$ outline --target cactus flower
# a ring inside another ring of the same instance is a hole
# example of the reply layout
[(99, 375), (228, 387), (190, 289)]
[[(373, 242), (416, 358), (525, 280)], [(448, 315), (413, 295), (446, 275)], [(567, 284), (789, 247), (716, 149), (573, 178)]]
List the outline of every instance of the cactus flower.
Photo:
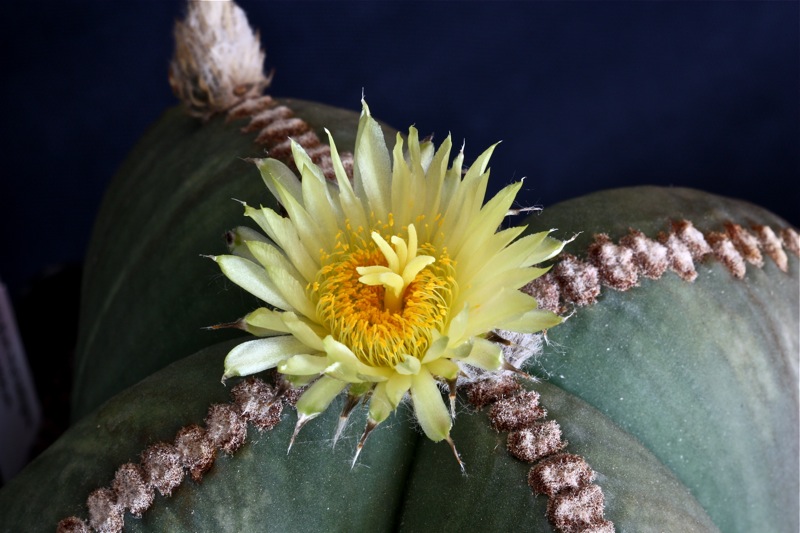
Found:
[[(275, 158), (255, 161), (267, 186), (286, 211), (286, 217), (269, 208), (245, 207), (245, 212), (268, 236), (243, 230), (238, 253), (213, 257), (227, 278), (268, 304), (239, 321), (242, 328), (262, 338), (237, 345), (226, 357), (223, 379), (275, 368), (295, 385), (309, 385), (297, 402), (298, 420), (295, 433), (326, 409), (341, 392), (348, 396), (335, 438), (339, 436), (351, 409), (361, 401), (369, 403), (368, 423), (358, 445), (354, 463), (369, 433), (409, 397), (422, 432), (434, 442), (446, 440), (459, 458), (450, 435), (457, 378), (478, 373), (507, 371), (514, 368), (503, 359), (502, 345), (492, 341), (495, 329), (531, 334), (559, 323), (562, 318), (538, 307), (534, 298), (518, 290), (548, 270), (534, 266), (557, 255), (564, 245), (543, 232), (519, 238), (525, 226), (498, 229), (509, 212), (522, 182), (509, 185), (484, 204), (492, 147), (485, 151), (466, 172), (462, 174), (463, 152), (457, 154), (448, 169), (452, 140), (448, 137), (436, 151), (432, 142), (420, 141), (416, 128), (410, 128), (406, 144), (400, 135), (390, 155), (381, 129), (364, 102), (357, 134), (351, 182), (331, 137), (330, 142), (336, 182), (329, 181), (299, 145), (293, 144), (293, 157), (301, 179)], [(439, 383), (450, 386), (450, 409), (443, 398)]]

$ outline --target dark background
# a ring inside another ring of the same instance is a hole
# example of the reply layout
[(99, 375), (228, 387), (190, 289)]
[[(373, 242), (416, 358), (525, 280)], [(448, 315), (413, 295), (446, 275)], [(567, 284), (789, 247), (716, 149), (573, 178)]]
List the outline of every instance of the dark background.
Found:
[[(401, 129), (415, 123), (423, 135), (433, 132), (440, 141), (450, 131), (457, 146), (465, 139), (468, 160), (499, 139), (503, 142), (491, 161), (495, 188), (526, 176), (522, 203), (545, 206), (598, 189), (635, 184), (657, 184), (695, 187), (763, 204), (796, 225), (800, 224), (800, 4), (796, 2), (265, 2), (241, 1), (253, 25), (260, 29), (269, 68), (275, 68), (272, 95), (304, 98), (358, 110), (363, 88), (375, 116)], [(0, 23), (3, 118), (0, 127), (3, 171), (0, 181), (0, 278), (10, 287), (31, 361), (38, 375), (66, 359), (73, 346), (77, 318), (80, 265), (104, 189), (129, 149), (164, 109), (175, 104), (165, 76), (172, 51), (172, 24), (183, 11), (182, 1), (39, 1), (6, 3)], [(64, 379), (69, 369), (59, 369), (53, 379)]]

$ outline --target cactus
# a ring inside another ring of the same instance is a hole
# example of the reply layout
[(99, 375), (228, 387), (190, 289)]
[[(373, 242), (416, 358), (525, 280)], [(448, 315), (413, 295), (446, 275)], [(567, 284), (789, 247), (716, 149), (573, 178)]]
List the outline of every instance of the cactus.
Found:
[[(330, 154), (320, 140), (322, 126), (331, 129), (340, 149), (352, 150), (358, 115), (313, 103), (256, 96), (268, 79), (234, 80), (238, 100), (206, 83), (207, 98), (180, 84), (180, 68), (172, 74), (176, 92), (190, 94), (191, 112), (207, 120), (202, 124), (170, 109), (135, 148), (112, 184), (103, 203), (87, 258), (73, 412), (76, 423), (63, 437), (0, 492), (0, 531), (52, 531), (62, 518), (61, 531), (134, 531), (481, 530), (582, 531), (796, 531), (798, 527), (798, 236), (780, 218), (749, 204), (688, 189), (635, 188), (601, 192), (566, 202), (528, 219), (528, 233), (558, 228), (565, 240), (580, 232), (551, 272), (522, 289), (569, 319), (548, 331), (543, 349), (522, 368), (542, 382), (520, 377), (473, 383), (462, 392), (453, 433), (468, 474), (463, 476), (448, 449), (421, 436), (403, 407), (375, 431), (355, 467), (350, 464), (361, 427), (347, 427), (335, 448), (331, 438), (339, 416), (331, 409), (307, 424), (287, 456), (295, 422), (293, 399), (274, 376), (219, 384), (224, 355), (241, 340), (227, 330), (201, 331), (206, 326), (242, 316), (258, 305), (219, 277), (213, 265), (197, 256), (223, 251), (222, 234), (241, 223), (241, 208), (229, 198), (276, 206), (245, 159), (263, 155), (264, 146), (289, 163), (286, 136), (297, 137), (324, 171)], [(515, 347), (536, 345), (542, 337), (499, 332), (497, 338), (513, 359)], [(359, 405), (351, 417), (363, 421), (367, 410)], [(215, 102), (224, 102), (224, 113), (214, 112)]]

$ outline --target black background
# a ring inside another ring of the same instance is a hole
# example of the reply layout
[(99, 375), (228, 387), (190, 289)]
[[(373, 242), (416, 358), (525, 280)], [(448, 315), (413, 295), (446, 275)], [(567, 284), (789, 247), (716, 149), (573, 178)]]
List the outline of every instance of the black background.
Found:
[[(503, 141), (492, 160), (493, 189), (526, 176), (521, 204), (545, 206), (603, 188), (640, 184), (691, 186), (763, 204), (796, 225), (800, 224), (800, 3), (784, 2), (241, 2), (267, 50), (267, 68), (276, 70), (270, 94), (310, 99), (357, 110), (363, 89), (374, 115), (400, 129), (414, 123), (423, 135), (434, 133), (439, 140), (452, 131), (456, 147), (465, 139), (468, 161), (497, 140)], [(38, 372), (71, 351), (77, 319), (79, 267), (105, 186), (133, 144), (167, 107), (176, 104), (165, 77), (173, 46), (172, 24), (185, 8), (180, 1), (61, 1), (6, 3), (0, 22), (2, 80), (2, 177), (0, 181), (0, 276), (12, 292), (30, 357)]]

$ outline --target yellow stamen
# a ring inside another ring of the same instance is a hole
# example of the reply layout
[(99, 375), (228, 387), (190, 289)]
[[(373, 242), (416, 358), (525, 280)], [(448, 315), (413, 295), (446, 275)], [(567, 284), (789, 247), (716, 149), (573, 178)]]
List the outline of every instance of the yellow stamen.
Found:
[(416, 231), (413, 224), (408, 226), (408, 241), (396, 235), (390, 238), (393, 247), (376, 231), (371, 232), (371, 240), (365, 239), (359, 230), (341, 237), (351, 244), (335, 250), (323, 258), (323, 265), (314, 284), (311, 296), (316, 302), (319, 317), (335, 338), (349, 347), (363, 363), (380, 367), (394, 367), (404, 361), (406, 354), (421, 359), (431, 342), (432, 331), (441, 329), (445, 321), (452, 290), (452, 262), (445, 251), (435, 258), (431, 245), (418, 246)]

